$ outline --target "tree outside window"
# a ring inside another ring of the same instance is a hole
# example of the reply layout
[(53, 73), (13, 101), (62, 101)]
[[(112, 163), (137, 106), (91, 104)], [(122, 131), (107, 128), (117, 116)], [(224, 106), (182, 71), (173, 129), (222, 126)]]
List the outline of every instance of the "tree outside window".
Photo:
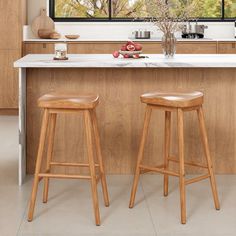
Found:
[[(50, 0), (53, 2), (52, 6), (54, 7), (53, 12), (53, 18), (55, 19), (59, 18), (70, 19), (74, 18), (75, 19), (102, 19), (106, 20), (117, 19), (124, 19), (143, 18), (147, 16), (146, 6), (148, 0)], [(196, 2), (198, 8), (194, 17), (201, 18), (222, 19), (223, 15), (226, 18), (236, 18), (236, 0), (191, 0)], [(169, 0), (167, 1), (179, 2), (179, 4), (186, 4), (186, 2), (190, 0)], [(224, 8), (224, 15), (222, 13)], [(224, 1), (224, 5), (222, 4)]]

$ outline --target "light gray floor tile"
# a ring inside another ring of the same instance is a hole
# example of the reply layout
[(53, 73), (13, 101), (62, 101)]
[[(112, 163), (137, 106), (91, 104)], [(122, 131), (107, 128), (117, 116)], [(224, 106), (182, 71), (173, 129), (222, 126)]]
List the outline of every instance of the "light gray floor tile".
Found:
[(25, 210), (28, 198), (28, 190), (29, 188), (27, 184), (22, 188), (18, 187), (18, 122), (17, 124), (18, 117), (0, 116), (0, 176), (0, 236), (15, 236), (20, 226), (21, 221)]
[(29, 223), (27, 220), (28, 202), (30, 195), (32, 183), (32, 177), (30, 177), (22, 187), (18, 187), (18, 134), (17, 117), (0, 117), (0, 230), (0, 236), (87, 236), (163, 236), (236, 236), (236, 175), (232, 176), (217, 176), (217, 180), (221, 207), (221, 211), (215, 211), (209, 181), (204, 181), (188, 186), (187, 187), (187, 225), (180, 225), (180, 212), (178, 180), (174, 178), (170, 178), (170, 192), (167, 198), (163, 197), (163, 177), (158, 175), (146, 175), (141, 178), (141, 184), (139, 187), (135, 206), (132, 210), (128, 208), (131, 187), (133, 178), (129, 176), (108, 176), (108, 186), (112, 205), (108, 208), (104, 207), (100, 184), (99, 187), (100, 209), (102, 224), (100, 227), (95, 226), (89, 181), (81, 181), (55, 180), (51, 181), (51, 185), (48, 204), (42, 204), (42, 183), (41, 183), (36, 205), (34, 222)]
[(170, 178), (170, 191), (168, 197), (163, 197), (163, 177), (158, 175), (147, 175), (142, 177), (141, 181), (144, 190), (145, 198), (148, 204), (155, 227), (158, 235), (178, 236), (193, 235), (209, 236), (214, 235), (236, 235), (236, 203), (235, 205), (236, 193), (235, 182), (236, 176), (217, 176), (217, 180), (221, 207), (221, 211), (216, 211), (214, 208), (210, 185), (209, 181), (207, 180), (187, 186), (186, 190), (187, 208), (187, 225), (180, 225), (180, 205), (179, 198), (178, 179), (174, 178)]
[(35, 234), (44, 235), (112, 235), (116, 236), (123, 235), (155, 235), (155, 231), (151, 219), (146, 203), (144, 200), (144, 195), (141, 188), (138, 189), (138, 195), (137, 202), (140, 202), (135, 209), (129, 209), (128, 207), (131, 185), (131, 178), (127, 176), (108, 176), (108, 185), (111, 202), (110, 208), (104, 207), (100, 184), (99, 186), (100, 210), (102, 225), (100, 226), (95, 226), (94, 221), (94, 217), (91, 198), (90, 186), (89, 182), (79, 181), (55, 180), (51, 182), (49, 203), (45, 204), (42, 203), (42, 188), (40, 188), (36, 205), (34, 222), (27, 222), (25, 214), (19, 233), (19, 235), (31, 235)]

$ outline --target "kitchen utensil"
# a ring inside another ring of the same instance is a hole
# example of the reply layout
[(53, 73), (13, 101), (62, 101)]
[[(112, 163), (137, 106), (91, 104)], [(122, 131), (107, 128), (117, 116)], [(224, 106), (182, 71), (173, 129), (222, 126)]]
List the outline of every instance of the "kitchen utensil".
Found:
[(53, 32), (50, 34), (50, 38), (53, 39), (60, 39), (61, 38), (61, 34), (60, 34), (57, 32)]
[(195, 25), (191, 25), (189, 21), (188, 24), (184, 25), (182, 32), (182, 37), (185, 38), (204, 38), (204, 33), (206, 28), (207, 30), (208, 26), (204, 25), (199, 25), (198, 26), (197, 21)]
[(49, 29), (40, 29), (39, 28), (38, 33), (39, 38), (46, 39), (50, 39), (50, 36), (53, 32), (53, 30)]
[(55, 23), (54, 22), (51, 18), (46, 15), (46, 9), (44, 8), (42, 8), (40, 12), (40, 16), (36, 17), (33, 21), (31, 27), (31, 29), (35, 36), (39, 37), (38, 33), (39, 29), (50, 30), (53, 32), (55, 27)]
[(143, 30), (137, 30), (139, 31), (134, 31), (133, 34), (135, 35), (135, 39), (150, 39), (151, 37), (152, 32), (151, 31)]
[(81, 36), (79, 35), (66, 35), (64, 36), (68, 39), (70, 39), (74, 40), (79, 38)]

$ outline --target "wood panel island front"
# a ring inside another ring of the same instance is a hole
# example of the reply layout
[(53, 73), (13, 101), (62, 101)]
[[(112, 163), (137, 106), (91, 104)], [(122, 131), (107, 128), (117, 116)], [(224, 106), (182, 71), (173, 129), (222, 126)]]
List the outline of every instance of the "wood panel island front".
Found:
[[(203, 92), (205, 96), (204, 107), (210, 147), (214, 164), (215, 172), (219, 174), (236, 174), (236, 68), (236, 55), (196, 54), (188, 55), (180, 54), (171, 59), (167, 59), (162, 55), (149, 55), (144, 59), (115, 59), (109, 54), (85, 54), (69, 55), (69, 61), (53, 61), (53, 55), (43, 55), (35, 54), (26, 56), (15, 62), (15, 67), (19, 67), (19, 85), (20, 89), (19, 110), (20, 115), (19, 124), (20, 133), (19, 178), (19, 183), (22, 184), (26, 173), (32, 174), (34, 170), (40, 131), (42, 111), (37, 107), (37, 100), (41, 95), (53, 91), (79, 93), (92, 92), (100, 95), (100, 103), (97, 110), (104, 161), (107, 174), (133, 174), (136, 161), (144, 116), (144, 107), (141, 103), (139, 98), (141, 94), (151, 91), (193, 91), (198, 90)], [(61, 115), (58, 119), (54, 152), (54, 159), (60, 161), (71, 160), (85, 162), (87, 159), (84, 147), (84, 137), (83, 124), (80, 116), (72, 115)], [(156, 110), (153, 115), (149, 134), (145, 151), (145, 160), (151, 164), (159, 164), (163, 162), (163, 124), (164, 114)], [(196, 115), (192, 114), (187, 114), (184, 125), (185, 130), (186, 160), (204, 162), (204, 157), (198, 130)], [(177, 153), (176, 130), (173, 124), (171, 148), (173, 157)], [(201, 170), (190, 168), (188, 173), (199, 173)], [(69, 170), (59, 167), (63, 173)], [(171, 122), (176, 122), (175, 116)]]

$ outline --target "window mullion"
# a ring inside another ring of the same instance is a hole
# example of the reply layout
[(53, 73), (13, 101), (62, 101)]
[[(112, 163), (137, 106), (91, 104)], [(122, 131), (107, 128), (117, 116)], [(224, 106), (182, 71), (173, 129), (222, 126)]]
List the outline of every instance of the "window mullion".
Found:
[(222, 20), (224, 20), (225, 16), (225, 0), (222, 0)]
[(112, 0), (109, 0), (109, 19), (111, 22), (112, 16)]

